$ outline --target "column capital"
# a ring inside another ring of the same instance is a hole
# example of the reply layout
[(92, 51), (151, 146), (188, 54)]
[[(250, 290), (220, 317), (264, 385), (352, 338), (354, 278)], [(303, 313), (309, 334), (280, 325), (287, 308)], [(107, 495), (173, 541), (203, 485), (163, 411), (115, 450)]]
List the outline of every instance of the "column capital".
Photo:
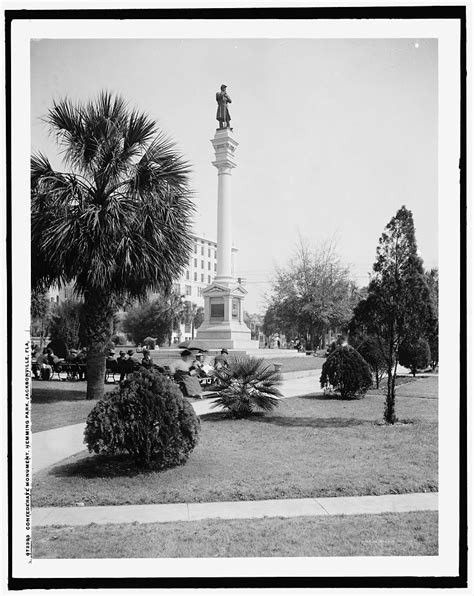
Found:
[(218, 175), (225, 174), (231, 174), (232, 169), (236, 167), (236, 163), (229, 160), (224, 160), (226, 161), (216, 161), (212, 162), (212, 166), (213, 164), (218, 170)]
[(215, 137), (211, 140), (215, 153), (216, 160), (211, 163), (220, 170), (221, 167), (228, 168), (235, 168), (237, 165), (235, 161), (235, 151), (238, 146), (238, 142), (231, 136), (229, 127), (216, 130)]

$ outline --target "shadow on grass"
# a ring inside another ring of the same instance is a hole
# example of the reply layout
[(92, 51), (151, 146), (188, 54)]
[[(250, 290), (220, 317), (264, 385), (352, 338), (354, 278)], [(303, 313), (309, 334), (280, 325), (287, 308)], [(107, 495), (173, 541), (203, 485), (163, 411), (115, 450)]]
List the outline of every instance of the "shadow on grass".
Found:
[(298, 396), (297, 399), (301, 399), (319, 401), (325, 401), (329, 402), (332, 401), (345, 402), (358, 401), (364, 397), (359, 398), (359, 397), (351, 399), (345, 399), (341, 398), (338, 394), (334, 393), (334, 394), (325, 394), (318, 393), (320, 394), (311, 394)]
[(34, 388), (32, 392), (32, 403), (53, 403), (63, 401), (81, 401), (86, 399), (86, 389), (84, 384), (84, 389), (76, 390), (72, 390), (40, 388)]
[(263, 412), (255, 412), (252, 416), (242, 419), (236, 419), (230, 418), (223, 412), (207, 413), (201, 416), (201, 421), (243, 421), (257, 423), (271, 424), (284, 427), (300, 427), (323, 428), (340, 428), (367, 425), (373, 426), (376, 420), (368, 420), (352, 418), (343, 418), (339, 417), (327, 418), (303, 417), (275, 416), (267, 414)]
[(135, 477), (139, 475), (145, 475), (159, 471), (152, 469), (138, 467), (130, 456), (123, 454), (114, 456), (92, 455), (75, 462), (56, 466), (50, 471), (50, 475), (58, 477), (106, 478), (123, 477)]
[(285, 427), (299, 427), (322, 428), (341, 428), (367, 425), (374, 426), (374, 420), (367, 420), (351, 418), (343, 418), (339, 417), (327, 418), (303, 417), (292, 417), (267, 416), (263, 417), (252, 417), (247, 420), (254, 422), (270, 424)]

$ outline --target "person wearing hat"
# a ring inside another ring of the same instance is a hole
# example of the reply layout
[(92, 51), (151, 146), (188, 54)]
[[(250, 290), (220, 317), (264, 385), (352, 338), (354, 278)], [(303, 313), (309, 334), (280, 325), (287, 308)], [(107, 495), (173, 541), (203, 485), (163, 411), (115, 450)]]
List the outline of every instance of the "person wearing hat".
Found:
[(214, 367), (218, 370), (224, 368), (228, 368), (229, 365), (228, 360), (228, 351), (226, 348), (222, 348), (221, 353), (216, 356), (214, 362)]
[(105, 379), (107, 383), (109, 374), (111, 374), (113, 380), (113, 376), (117, 371), (118, 373), (118, 367), (117, 360), (115, 357), (115, 352), (112, 348), (111, 351), (110, 349), (106, 358), (106, 375)]
[(193, 356), (190, 350), (185, 349), (180, 354), (181, 358), (175, 360), (170, 363), (169, 367), (173, 375), (179, 372), (184, 372), (189, 373), (191, 367), (193, 362)]
[(146, 348), (142, 350), (143, 356), (141, 363), (141, 366), (146, 367), (144, 368), (151, 369), (153, 366), (153, 361), (151, 357), (150, 356), (150, 351)]
[(202, 397), (202, 388), (196, 376), (196, 372), (193, 366), (192, 366), (194, 358), (190, 350), (183, 350), (181, 353), (181, 358), (172, 362), (170, 365), (170, 369), (173, 375), (174, 379), (178, 384), (184, 396), (200, 398)]
[(119, 357), (117, 360), (117, 370), (120, 374), (120, 381), (123, 381), (130, 370), (129, 357), (125, 351), (121, 350), (119, 353)]
[(229, 110), (227, 106), (228, 104), (232, 103), (231, 99), (226, 91), (227, 86), (223, 84), (220, 89), (216, 94), (216, 100), (218, 105), (217, 110), (216, 118), (219, 122), (219, 128), (230, 127), (230, 122), (231, 118)]

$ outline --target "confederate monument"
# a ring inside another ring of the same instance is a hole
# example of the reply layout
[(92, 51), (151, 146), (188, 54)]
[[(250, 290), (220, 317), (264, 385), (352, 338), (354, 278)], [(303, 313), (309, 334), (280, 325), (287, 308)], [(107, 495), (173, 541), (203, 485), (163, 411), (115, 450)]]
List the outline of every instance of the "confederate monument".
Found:
[(230, 133), (234, 131), (230, 126), (230, 115), (227, 104), (232, 102), (226, 91), (226, 85), (222, 85), (220, 91), (215, 94), (218, 105), (216, 117), (220, 124), (211, 142), (215, 152), (215, 159), (212, 163), (218, 170), (217, 241), (217, 271), (213, 282), (203, 290), (205, 305), (204, 321), (197, 331), (197, 339), (205, 341), (210, 348), (227, 348), (242, 349), (258, 347), (258, 342), (251, 339), (250, 331), (243, 321), (243, 301), (247, 292), (243, 286), (235, 281), (232, 275), (232, 225), (231, 202), (231, 170), (236, 167), (235, 154), (238, 143)]
[(216, 118), (219, 122), (219, 128), (224, 128), (224, 122), (226, 127), (230, 127), (230, 121), (231, 119), (229, 110), (227, 106), (230, 103), (232, 103), (230, 96), (226, 92), (227, 85), (222, 84), (220, 90), (216, 94), (216, 100), (218, 104)]

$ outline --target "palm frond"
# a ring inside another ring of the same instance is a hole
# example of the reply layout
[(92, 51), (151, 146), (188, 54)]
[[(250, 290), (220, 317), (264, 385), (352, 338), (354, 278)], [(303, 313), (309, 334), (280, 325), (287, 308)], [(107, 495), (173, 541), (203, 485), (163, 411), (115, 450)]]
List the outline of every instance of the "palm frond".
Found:
[(249, 415), (256, 410), (270, 411), (278, 405), (278, 397), (282, 396), (277, 386), (281, 384), (281, 374), (272, 369), (263, 358), (245, 356), (236, 358), (230, 361), (228, 369), (220, 369), (215, 371), (216, 376), (219, 380), (221, 388), (218, 398), (213, 403), (213, 407), (222, 407), (233, 417), (241, 417)]
[(68, 99), (53, 104), (47, 119), (63, 150), (66, 161), (75, 173), (54, 172), (47, 158), (41, 154), (33, 156), (31, 162), (32, 196), (32, 248), (40, 277), (48, 280), (67, 281), (75, 280), (75, 290), (81, 294), (107, 289), (111, 294), (136, 298), (143, 297), (148, 290), (162, 290), (168, 288), (186, 265), (192, 247), (191, 226), (194, 209), (188, 184), (189, 166), (164, 134), (160, 134), (154, 139), (156, 125), (145, 115), (128, 109), (124, 100), (105, 91), (94, 101), (87, 104), (75, 104)]

